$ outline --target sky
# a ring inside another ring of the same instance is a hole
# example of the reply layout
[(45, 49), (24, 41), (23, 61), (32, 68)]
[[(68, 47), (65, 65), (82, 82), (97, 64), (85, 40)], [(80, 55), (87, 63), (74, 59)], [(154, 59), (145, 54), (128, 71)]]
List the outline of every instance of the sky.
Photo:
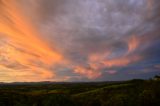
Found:
[(160, 74), (160, 19), (160, 15), (159, 11), (160, 7), (160, 0), (0, 0), (0, 82), (25, 82), (48, 81), (103, 81), (126, 80), (139, 78), (146, 79), (151, 78), (155, 75)]

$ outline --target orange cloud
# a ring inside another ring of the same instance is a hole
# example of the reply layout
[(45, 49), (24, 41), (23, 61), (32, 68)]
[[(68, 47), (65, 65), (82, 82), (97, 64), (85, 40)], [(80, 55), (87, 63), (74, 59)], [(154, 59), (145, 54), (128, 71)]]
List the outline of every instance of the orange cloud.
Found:
[(90, 79), (94, 79), (99, 77), (100, 75), (101, 77), (101, 72), (96, 70), (94, 70), (90, 68), (86, 68), (79, 66), (77, 66), (74, 71), (74, 72), (82, 75), (85, 76)]
[(0, 75), (0, 81), (10, 82), (21, 81), (29, 82), (34, 81), (43, 81), (44, 79), (47, 80), (52, 80), (51, 78), (55, 77), (54, 76), (54, 74), (49, 71), (46, 71), (45, 69), (43, 70), (42, 68), (34, 67), (30, 67), (29, 69), (17, 70), (13, 69), (15, 68), (8, 68), (2, 65), (0, 65), (0, 70), (1, 68)]
[(133, 36), (127, 41), (128, 43), (128, 53), (133, 52), (139, 45), (139, 41), (137, 37)]
[(90, 79), (95, 79), (101, 76), (101, 73), (100, 68), (104, 67), (102, 66), (104, 65), (99, 62), (102, 61), (109, 56), (110, 52), (109, 51), (103, 54), (103, 53), (100, 54), (94, 53), (90, 55), (89, 54), (87, 65), (88, 63), (88, 68), (87, 68), (83, 66), (78, 66), (74, 68), (74, 72), (78, 74), (80, 74)]
[[(8, 0), (6, 1), (4, 0), (3, 3), (0, 16), (1, 19), (0, 22), (0, 70), (5, 72), (6, 72), (6, 77), (8, 73), (8, 76), (9, 77), (0, 78), (0, 80), (3, 80), (8, 79), (8, 80), (5, 81), (9, 81), (9, 79), (12, 76), (16, 79), (17, 78), (24, 77), (28, 79), (33, 80), (38, 80), (37, 76), (38, 78), (39, 76), (39, 80), (45, 80), (54, 76), (54, 73), (49, 70), (49, 67), (54, 64), (60, 62), (62, 59), (62, 55), (56, 51), (51, 49), (40, 37), (40, 35), (25, 16), (21, 10), (13, 0)], [(8, 68), (6, 64), (7, 62), (13, 65), (14, 63), (18, 63), (28, 68), (29, 69), (20, 69), (19, 71)], [(11, 74), (10, 74), (6, 71), (8, 70), (12, 70)], [(31, 75), (32, 77), (29, 77), (32, 72), (33, 74)]]
[(105, 59), (108, 58), (109, 54), (110, 56), (110, 51), (107, 52), (99, 54), (93, 54), (89, 55), (88, 59), (88, 63), (91, 68), (95, 70), (97, 70), (102, 67), (103, 67), (101, 63), (101, 61), (107, 60)]
[(139, 61), (142, 57), (141, 57), (137, 55), (131, 56), (127, 55), (129, 56), (125, 56), (118, 58), (108, 59), (109, 55), (110, 57), (111, 52), (106, 52), (105, 54), (101, 53), (103, 54), (91, 54), (88, 58), (87, 67), (82, 65), (83, 66), (78, 66), (74, 68), (74, 72), (78, 74), (80, 74), (90, 79), (95, 79), (101, 76), (102, 75), (102, 71), (100, 70), (105, 69), (106, 69), (106, 73), (111, 74), (115, 74), (118, 72), (115, 70), (111, 70), (108, 68), (120, 67), (124, 67), (132, 63)]
[[(108, 68), (113, 67), (120, 67), (125, 66), (129, 64), (137, 61), (141, 59), (143, 57), (136, 55), (131, 56), (133, 55), (124, 55), (126, 56), (111, 59), (107, 59), (110, 57), (111, 53), (112, 52), (107, 51), (109, 52), (104, 53), (106, 54), (101, 53), (103, 54), (91, 54), (88, 58), (88, 63), (90, 67), (96, 70), (100, 70), (98, 69), (106, 67)], [(132, 48), (129, 50), (133, 51), (137, 46), (137, 42), (136, 44), (137, 40), (134, 38), (133, 37), (129, 44), (130, 46), (128, 47)]]
[(102, 62), (105, 66), (106, 67), (110, 68), (111, 67), (123, 67), (128, 65), (129, 64), (137, 61), (140, 60), (141, 57), (139, 56), (127, 56), (129, 57), (124, 57), (112, 59), (110, 60), (106, 60)]

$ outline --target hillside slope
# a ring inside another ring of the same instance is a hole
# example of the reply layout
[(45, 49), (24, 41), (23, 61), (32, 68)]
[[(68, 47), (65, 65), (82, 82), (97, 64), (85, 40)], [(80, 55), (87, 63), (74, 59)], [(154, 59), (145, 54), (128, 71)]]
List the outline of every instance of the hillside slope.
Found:
[(108, 86), (94, 90), (93, 90), (86, 92), (73, 95), (74, 100), (80, 105), (78, 106), (160, 106), (160, 82), (158, 81), (140, 81), (134, 80), (132, 81), (131, 81), (120, 84)]
[(107, 83), (109, 82), (89, 83), (64, 83), (40, 84), (42, 83), (36, 84), (14, 85), (1, 85), (0, 88), (0, 106), (160, 106), (160, 81), (148, 80), (150, 81), (138, 80), (134, 80), (130, 81), (118, 82)]

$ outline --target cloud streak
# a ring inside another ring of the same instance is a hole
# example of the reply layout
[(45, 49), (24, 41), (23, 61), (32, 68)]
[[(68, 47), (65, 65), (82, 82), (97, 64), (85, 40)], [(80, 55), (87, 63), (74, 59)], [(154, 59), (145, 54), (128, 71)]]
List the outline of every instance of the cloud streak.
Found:
[[(49, 66), (61, 60), (61, 56), (58, 52), (53, 50), (39, 37), (39, 33), (32, 26), (32, 24), (30, 24), (25, 16), (20, 10), (15, 2), (11, 0), (9, 1), (3, 1), (3, 6), (1, 10), (2, 14), (1, 13), (0, 30), (1, 43), (0, 48), (1, 52), (0, 56), (1, 67), (6, 70), (13, 70), (12, 74), (15, 78), (20, 76), (24, 79), (13, 80), (15, 81), (19, 81), (20, 80), (24, 81), (28, 81), (27, 76), (31, 76), (30, 82), (31, 81), (35, 79), (38, 80), (43, 80), (46, 78), (50, 78), (54, 77), (54, 73), (50, 71), (49, 70)], [(10, 73), (12, 72), (7, 72)]]

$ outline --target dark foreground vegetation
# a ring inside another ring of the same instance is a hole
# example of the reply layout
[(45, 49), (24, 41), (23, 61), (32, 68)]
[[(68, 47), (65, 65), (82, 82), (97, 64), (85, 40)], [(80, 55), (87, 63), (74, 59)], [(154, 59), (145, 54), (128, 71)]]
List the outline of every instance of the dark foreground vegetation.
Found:
[(47, 82), (43, 83), (24, 83), (4, 84), (0, 84), (0, 106), (160, 106), (160, 81), (158, 80), (130, 80), (132, 81), (118, 82), (108, 82), (86, 83), (51, 83)]

